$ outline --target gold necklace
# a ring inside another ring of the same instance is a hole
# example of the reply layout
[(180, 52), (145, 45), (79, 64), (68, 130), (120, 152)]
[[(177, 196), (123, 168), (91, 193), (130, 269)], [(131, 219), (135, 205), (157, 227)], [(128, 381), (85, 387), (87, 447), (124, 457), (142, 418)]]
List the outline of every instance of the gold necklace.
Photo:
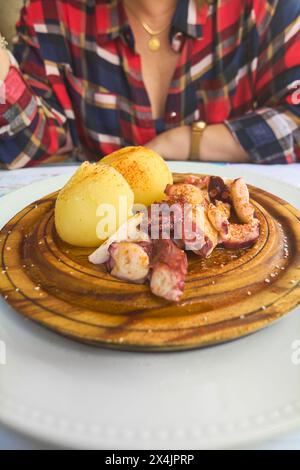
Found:
[(132, 11), (131, 7), (129, 7), (127, 1), (126, 3), (127, 7), (135, 18), (137, 19), (144, 29), (150, 36), (150, 38), (148, 42), (148, 47), (151, 52), (156, 52), (160, 49), (161, 45), (160, 39), (157, 37), (169, 28), (169, 24), (163, 28), (159, 30), (154, 30), (144, 21), (140, 20), (140, 18)]
[(150, 35), (150, 38), (148, 42), (148, 47), (150, 51), (155, 52), (159, 50), (161, 46), (161, 44), (160, 40), (158, 36), (169, 28), (169, 25), (160, 30), (152, 30), (149, 25), (145, 22), (141, 20), (141, 23), (146, 32)]

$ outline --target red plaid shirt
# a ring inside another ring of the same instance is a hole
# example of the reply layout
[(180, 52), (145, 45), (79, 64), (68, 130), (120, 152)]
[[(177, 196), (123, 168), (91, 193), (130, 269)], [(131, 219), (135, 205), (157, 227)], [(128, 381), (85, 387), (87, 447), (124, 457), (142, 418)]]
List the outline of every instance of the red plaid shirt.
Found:
[(161, 131), (202, 119), (209, 123), (225, 123), (256, 163), (282, 163), (300, 161), (300, 4), (299, 0), (214, 0), (199, 8), (193, 0), (180, 0), (171, 25), (170, 40), (174, 47), (180, 48), (178, 65), (169, 89), (164, 117), (159, 128), (152, 118), (150, 102), (143, 83), (140, 56), (135, 52), (133, 35), (121, 0), (31, 0), (24, 6), (18, 26), (18, 39), (14, 48), (14, 56), (18, 64), (12, 66), (2, 88), (5, 103), (0, 105), (0, 161), (8, 168), (37, 165), (51, 155), (72, 147), (83, 158), (94, 160), (122, 146), (147, 143)]

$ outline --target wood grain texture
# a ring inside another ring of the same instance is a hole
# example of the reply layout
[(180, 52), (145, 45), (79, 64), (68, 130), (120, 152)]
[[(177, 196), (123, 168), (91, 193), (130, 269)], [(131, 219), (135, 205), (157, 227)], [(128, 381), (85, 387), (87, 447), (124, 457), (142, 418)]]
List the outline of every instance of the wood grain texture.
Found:
[[(250, 187), (251, 198), (261, 223), (261, 234), (259, 240), (251, 249), (235, 251), (218, 248), (208, 260), (189, 254), (189, 271), (184, 294), (180, 303), (174, 304), (151, 295), (148, 286), (122, 282), (110, 276), (103, 266), (90, 265), (87, 258), (92, 250), (71, 247), (62, 242), (57, 236), (54, 225), (54, 207), (56, 194), (50, 195), (27, 207), (10, 221), (0, 233), (1, 266), (0, 271), (0, 291), (10, 305), (23, 315), (59, 333), (82, 342), (101, 346), (134, 350), (154, 351), (190, 349), (222, 342), (247, 335), (268, 325), (286, 314), (300, 303), (300, 213), (287, 203), (260, 189)], [(175, 180), (179, 182), (183, 175), (175, 175)]]

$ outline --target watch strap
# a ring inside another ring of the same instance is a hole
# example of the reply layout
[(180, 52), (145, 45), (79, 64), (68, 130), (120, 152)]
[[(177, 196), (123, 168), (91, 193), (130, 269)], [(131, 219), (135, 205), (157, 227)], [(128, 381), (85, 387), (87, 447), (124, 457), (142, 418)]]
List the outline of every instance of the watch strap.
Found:
[(188, 158), (192, 161), (199, 161), (200, 159), (199, 155), (200, 145), (201, 140), (204, 132), (207, 126), (207, 125), (204, 121), (200, 121), (200, 122), (193, 123), (191, 129), (192, 134), (191, 135), (191, 141), (190, 158)]

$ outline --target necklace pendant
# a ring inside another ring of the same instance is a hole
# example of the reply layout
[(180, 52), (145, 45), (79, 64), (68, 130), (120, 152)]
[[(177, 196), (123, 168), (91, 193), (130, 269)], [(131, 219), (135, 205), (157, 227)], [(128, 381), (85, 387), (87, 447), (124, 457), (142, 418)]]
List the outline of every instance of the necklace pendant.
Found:
[(148, 48), (149, 46), (150, 51), (155, 52), (159, 50), (161, 45), (159, 38), (156, 36), (152, 36), (149, 41), (148, 44)]

